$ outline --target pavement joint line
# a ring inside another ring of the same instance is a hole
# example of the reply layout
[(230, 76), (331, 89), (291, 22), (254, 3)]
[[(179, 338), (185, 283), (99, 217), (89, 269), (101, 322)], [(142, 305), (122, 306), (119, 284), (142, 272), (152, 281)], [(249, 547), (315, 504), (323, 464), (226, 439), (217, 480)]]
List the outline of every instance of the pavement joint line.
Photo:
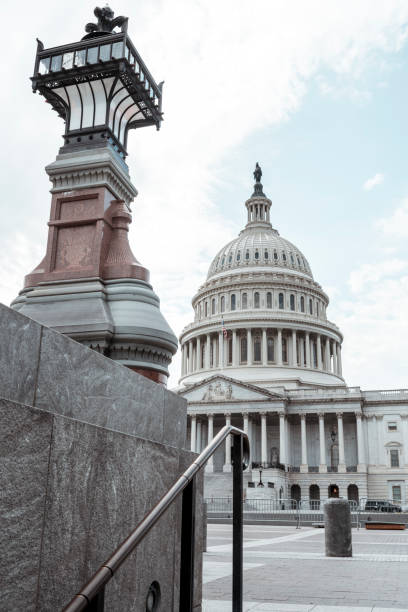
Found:
[[(375, 605), (363, 606), (350, 605), (352, 606), (342, 605), (338, 606), (317, 604), (300, 604), (273, 602), (267, 602), (243, 601), (243, 612), (390, 612), (403, 611), (407, 612), (408, 608), (394, 608), (384, 607)], [(203, 612), (230, 612), (232, 603), (230, 600), (207, 600), (203, 599)]]
[[(285, 536), (280, 537), (247, 541), (244, 542), (243, 547), (246, 548), (265, 546), (272, 544), (277, 544), (283, 542), (295, 541), (301, 539), (316, 535), (316, 529), (310, 529), (310, 530)], [(229, 545), (221, 545), (208, 547), (208, 552), (228, 552), (233, 549), (230, 543)]]

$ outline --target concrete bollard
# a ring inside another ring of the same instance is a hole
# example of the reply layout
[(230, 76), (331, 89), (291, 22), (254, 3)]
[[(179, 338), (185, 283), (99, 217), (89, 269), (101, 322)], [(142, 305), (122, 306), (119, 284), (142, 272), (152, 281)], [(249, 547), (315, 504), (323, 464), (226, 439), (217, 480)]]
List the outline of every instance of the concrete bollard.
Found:
[(325, 554), (329, 557), (352, 557), (352, 552), (351, 518), (350, 507), (348, 501), (344, 499), (330, 498), (324, 505), (325, 527)]

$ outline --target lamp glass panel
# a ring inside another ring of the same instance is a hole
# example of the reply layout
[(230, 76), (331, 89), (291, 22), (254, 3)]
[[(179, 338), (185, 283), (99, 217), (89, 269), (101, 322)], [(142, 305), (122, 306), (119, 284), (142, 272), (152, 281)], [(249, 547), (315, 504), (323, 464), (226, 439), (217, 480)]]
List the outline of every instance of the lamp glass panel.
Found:
[(122, 144), (124, 143), (125, 135), (126, 128), (128, 123), (131, 119), (136, 119), (138, 114), (138, 108), (135, 104), (128, 108), (123, 115), (120, 127), (120, 130), (119, 139)]
[(110, 58), (111, 45), (110, 44), (108, 45), (102, 45), (100, 48), (100, 52), (99, 57), (101, 61), (108, 61)]
[(103, 84), (100, 80), (96, 80), (91, 82), (95, 99), (95, 114), (94, 125), (102, 125), (105, 123), (106, 111), (106, 97), (105, 90)]
[(92, 94), (91, 87), (90, 83), (86, 82), (78, 85), (81, 94), (83, 111), (82, 112), (82, 128), (87, 127), (93, 127), (94, 103), (94, 99)]
[(42, 74), (47, 74), (49, 71), (50, 61), (50, 57), (46, 57), (48, 58), (41, 59), (39, 67), (39, 73)]
[(112, 44), (112, 58), (118, 58), (116, 59), (123, 57), (123, 43), (121, 42), (117, 42)]
[(92, 48), (88, 48), (87, 57), (87, 63), (92, 64), (97, 63), (98, 59), (98, 47), (90, 47)]
[(70, 105), (70, 121), (69, 130), (73, 130), (80, 129), (81, 117), (81, 107), (82, 107), (78, 89), (77, 89), (76, 85), (71, 85), (66, 88), (69, 97)]
[(128, 92), (126, 88), (120, 86), (113, 96), (110, 104), (109, 115), (109, 127), (115, 134), (117, 137), (118, 126), (120, 119), (119, 105), (121, 104), (122, 100), (128, 96)]
[(63, 56), (62, 67), (65, 69), (71, 69), (73, 66), (74, 53), (72, 52), (68, 52), (70, 53), (65, 53)]
[(51, 71), (53, 72), (57, 72), (61, 70), (62, 62), (62, 55), (56, 55), (58, 56), (53, 56), (51, 62)]
[(77, 67), (81, 67), (85, 65), (86, 63), (86, 50), (79, 50), (75, 52), (75, 66)]

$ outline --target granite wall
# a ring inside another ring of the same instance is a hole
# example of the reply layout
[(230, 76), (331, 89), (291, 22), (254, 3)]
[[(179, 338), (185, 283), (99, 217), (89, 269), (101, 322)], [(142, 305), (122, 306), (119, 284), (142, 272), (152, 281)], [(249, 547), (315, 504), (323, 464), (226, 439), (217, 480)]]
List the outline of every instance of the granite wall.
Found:
[[(160, 498), (194, 458), (185, 448), (186, 422), (186, 402), (173, 393), (120, 365), (0, 304), (0, 415), (1, 491), (0, 504), (2, 527), (0, 538), (1, 608), (10, 612), (19, 610), (47, 612), (61, 609), (81, 586)], [(179, 544), (181, 507), (179, 502), (166, 513), (108, 585), (106, 595), (106, 609), (112, 611), (145, 610), (145, 599), (150, 584), (155, 580), (160, 583), (162, 600), (159, 610), (166, 612), (178, 609)], [(200, 477), (197, 507), (196, 611), (201, 611), (201, 528), (200, 516), (202, 481)]]

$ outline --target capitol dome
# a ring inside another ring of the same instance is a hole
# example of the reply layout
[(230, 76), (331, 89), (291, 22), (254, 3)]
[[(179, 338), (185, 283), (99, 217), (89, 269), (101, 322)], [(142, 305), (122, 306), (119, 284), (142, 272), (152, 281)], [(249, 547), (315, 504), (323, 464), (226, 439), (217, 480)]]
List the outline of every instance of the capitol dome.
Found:
[(245, 203), (247, 211), (247, 223), (238, 236), (219, 251), (210, 265), (206, 281), (199, 289), (192, 301), (196, 319), (183, 330), (180, 339), (182, 350), (182, 375), (180, 381), (183, 385), (193, 384), (217, 372), (268, 388), (279, 386), (290, 388), (307, 385), (337, 386), (344, 385), (341, 369), (341, 350), (342, 336), (338, 327), (327, 319), (326, 312), (329, 300), (319, 284), (315, 282), (307, 259), (297, 247), (281, 236), (270, 220), (271, 200), (264, 194), (261, 182), (262, 171), (257, 163), (254, 175), (256, 180), (253, 194)]

